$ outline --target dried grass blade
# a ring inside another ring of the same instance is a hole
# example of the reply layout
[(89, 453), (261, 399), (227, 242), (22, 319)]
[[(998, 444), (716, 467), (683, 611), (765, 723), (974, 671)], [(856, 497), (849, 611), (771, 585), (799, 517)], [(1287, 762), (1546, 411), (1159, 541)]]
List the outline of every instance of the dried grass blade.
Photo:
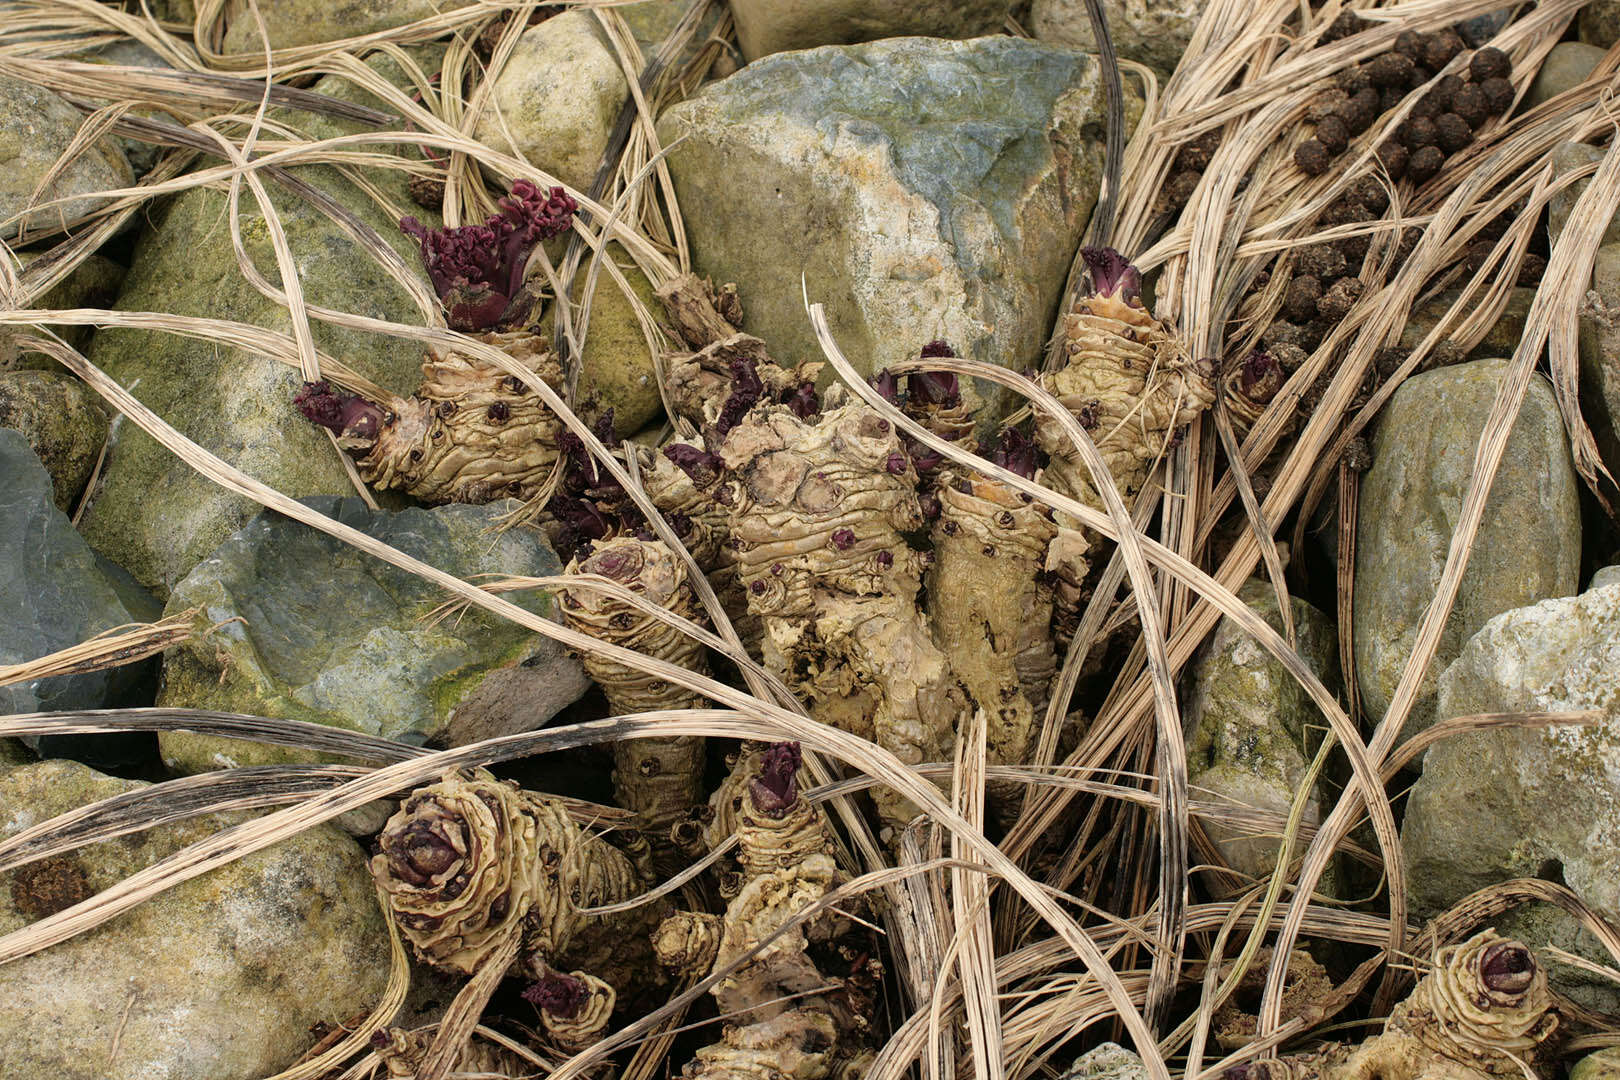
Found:
[(88, 640), (31, 661), (0, 666), (0, 686), (47, 678), (105, 670), (138, 662), (191, 639), (192, 624), (198, 608), (166, 617), (154, 623), (112, 628)]

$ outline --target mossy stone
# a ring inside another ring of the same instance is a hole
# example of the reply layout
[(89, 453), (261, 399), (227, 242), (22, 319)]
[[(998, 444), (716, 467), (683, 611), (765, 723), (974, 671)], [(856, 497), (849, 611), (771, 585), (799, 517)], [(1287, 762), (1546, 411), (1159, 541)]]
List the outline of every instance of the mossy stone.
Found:
[(1525, 108), (1532, 108), (1585, 81), (1605, 54), (1606, 48), (1578, 41), (1557, 43), (1549, 52), (1527, 94), (1524, 103)]
[[(107, 308), (113, 306), (125, 274), (125, 268), (100, 255), (91, 255), (63, 279), (28, 305), (36, 309)], [(40, 353), (21, 351), (16, 342), (20, 336), (38, 334), (38, 327), (0, 327), (0, 372), (12, 370), (64, 370), (58, 362)], [(69, 345), (83, 353), (94, 332), (94, 327), (59, 325), (50, 328)], [(25, 266), (38, 257), (37, 253), (21, 253), (19, 257)]]
[[(579, 663), (549, 639), (480, 610), (430, 617), (447, 598), (441, 588), (282, 516), (266, 512), (230, 538), (175, 588), (165, 614), (197, 608), (195, 637), (166, 654), (159, 704), (287, 718), (359, 731), (416, 745), (456, 745), (539, 727), (587, 688)], [(356, 498), (317, 496), (302, 500), (309, 506), (464, 580), (481, 575), (545, 576), (560, 573), (560, 562), (537, 531), (528, 529), (496, 530), (502, 516), (517, 506), (509, 501), (482, 506), (457, 505), (390, 512), (369, 510)], [(168, 731), (158, 740), (166, 763), (182, 772), (310, 760), (313, 756), (295, 749)], [(539, 591), (513, 594), (514, 601), (539, 615), (552, 612), (550, 598)]]
[[(80, 1080), (256, 1080), (288, 1067), (313, 1044), (312, 1023), (343, 1021), (378, 1004), (388, 979), (390, 945), (362, 851), (353, 840), (323, 825), (175, 886), (95, 929), (0, 967), (0, 1038), (6, 1075)], [(236, 814), (198, 817), (76, 849), (0, 874), (0, 933), (10, 933), (116, 884), (135, 872), (250, 815)], [(72, 762), (50, 760), (0, 772), (0, 838), (97, 800), (148, 786), (104, 775)]]
[[(1530, 307), (1534, 299), (1535, 289), (1526, 287), (1512, 288), (1502, 314), (1490, 328), (1484, 338), (1463, 358), (1471, 360), (1510, 355), (1516, 350), (1527, 324)], [(1435, 327), (1461, 295), (1462, 289), (1447, 289), (1435, 295), (1412, 311), (1399, 339), (1399, 347), (1414, 349)]]
[(0, 426), (20, 431), (52, 477), (55, 506), (70, 515), (90, 476), (109, 431), (108, 419), (98, 396), (73, 376), (42, 371), (0, 372)]
[(1583, 43), (1606, 50), (1620, 40), (1620, 0), (1590, 0), (1581, 7), (1578, 23), (1578, 38)]
[(1620, 1080), (1620, 1047), (1611, 1047), (1585, 1056), (1570, 1069), (1569, 1080)]
[[(1354, 607), (1355, 653), (1362, 704), (1374, 722), (1382, 716), (1407, 663), (1422, 617), (1434, 595), (1473, 468), (1474, 455), (1500, 381), (1510, 368), (1506, 360), (1484, 359), (1429, 371), (1406, 380), (1383, 409), (1372, 437), (1373, 465), (1363, 478), (1359, 508)], [(1436, 681), (1473, 633), (1494, 615), (1547, 598), (1575, 593), (1582, 559), (1578, 488), (1562, 419), (1549, 383), (1534, 375), (1495, 477), (1458, 595), (1402, 737), (1409, 737), (1432, 723)]]
[(89, 214), (109, 200), (97, 193), (131, 185), (134, 175), (120, 148), (109, 138), (99, 139), (75, 158), (36, 198), (35, 189), (70, 146), (86, 117), (63, 97), (47, 88), (0, 74), (0, 222), (0, 237), (10, 241), (18, 235), (18, 222), (8, 220), (30, 206), (56, 199), (68, 199), (65, 203), (36, 211), (26, 220), (31, 233), (56, 231), (60, 222)]
[(999, 32), (1010, 10), (1009, 0), (732, 0), (730, 5), (736, 25), (737, 38), (745, 59), (752, 61), (774, 53), (900, 37), (969, 38)]
[[(1153, 68), (1162, 81), (1176, 68), (1204, 11), (1204, 0), (1135, 0), (1131, 3), (1107, 6), (1110, 36), (1117, 54), (1123, 59), (1134, 60)], [(1083, 0), (1032, 0), (1028, 25), (1037, 39), (1086, 51), (1096, 51), (1097, 45)]]
[[(445, 12), (467, 6), (473, 0), (341, 0), (335, 3), (318, 0), (278, 0), (258, 5), (273, 49), (284, 49), (319, 44), (391, 30)], [(223, 52), (259, 54), (263, 47), (260, 31), (245, 2), (234, 0), (226, 8), (226, 27)], [(195, 0), (169, 0), (178, 8), (191, 7)]]

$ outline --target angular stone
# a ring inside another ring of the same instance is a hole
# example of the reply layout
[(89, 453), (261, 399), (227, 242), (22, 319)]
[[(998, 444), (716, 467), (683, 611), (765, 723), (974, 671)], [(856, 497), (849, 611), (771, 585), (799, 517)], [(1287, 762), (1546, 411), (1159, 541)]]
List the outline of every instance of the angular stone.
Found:
[[(106, 329), (95, 335), (89, 358), (182, 433), (241, 470), (290, 496), (353, 491), (338, 452), (322, 430), (304, 420), (290, 402), (302, 378), (298, 369), (260, 354), (224, 347), (210, 341), (140, 330)], [(128, 421), (115, 422), (107, 460), (81, 527), (88, 540), (142, 583), (163, 593), (259, 510), (257, 503), (212, 484)], [(266, 298), (242, 276), (231, 247), (225, 194), (196, 188), (175, 198), (140, 237), (118, 309), (233, 319), (286, 332), (291, 329), (286, 309)], [(412, 325), (423, 317), (400, 287), (322, 211), (272, 182), (265, 184), (294, 254), (307, 302), (338, 310)], [(392, 392), (408, 396), (420, 382), (421, 349), (406, 340), (333, 327), (311, 319), (316, 345)], [(416, 268), (420, 249), (365, 193), (327, 167), (295, 168), (295, 176), (321, 188), (359, 217)], [(269, 233), (252, 197), (243, 196), (240, 217), (244, 245), (265, 278), (279, 280)], [(398, 206), (410, 206), (402, 175), (380, 169), (375, 181)], [(300, 115), (300, 124), (316, 138), (346, 130), (339, 122)], [(330, 75), (314, 88), (336, 96), (354, 92), (349, 81)], [(389, 75), (392, 61), (377, 66)]]
[(1072, 1065), (1061, 1075), (1061, 1080), (1146, 1080), (1147, 1070), (1138, 1055), (1118, 1044), (1109, 1042), (1100, 1045), (1076, 1058)]
[(66, 513), (71, 513), (108, 436), (108, 420), (97, 395), (70, 375), (40, 371), (0, 372), (0, 426), (20, 431), (52, 477), (55, 506)]
[(79, 156), (36, 198), (35, 188), (66, 151), (86, 118), (80, 111), (55, 92), (9, 76), (0, 76), (0, 222), (0, 239), (11, 240), (18, 235), (18, 222), (6, 220), (33, 205), (64, 197), (70, 201), (32, 213), (27, 222), (32, 233), (55, 231), (60, 223), (92, 212), (108, 200), (95, 197), (95, 193), (131, 185), (134, 176), (120, 149), (108, 139), (99, 140)]
[(1015, 369), (1037, 367), (1079, 237), (1097, 195), (1102, 156), (1103, 88), (1093, 57), (1009, 36), (966, 41), (908, 38), (769, 56), (665, 112), (658, 127), (665, 146), (684, 138), (669, 157), (698, 273), (739, 284), (747, 332), (765, 339), (776, 359), (788, 363), (822, 358), (803, 308), (802, 274), (812, 300), (825, 303), (831, 331), (862, 374), (916, 354), (923, 343), (943, 337), (965, 356)]
[[(1510, 355), (1515, 351), (1524, 332), (1535, 290), (1527, 287), (1515, 287), (1511, 291), (1503, 313), (1475, 348), (1467, 354), (1466, 359), (1481, 359)], [(1461, 295), (1461, 289), (1447, 289), (1436, 295), (1412, 311), (1399, 339), (1399, 346), (1414, 349), (1433, 329)]]
[[(1476, 889), (1519, 876), (1559, 879), (1607, 919), (1620, 919), (1620, 784), (1620, 585), (1607, 585), (1573, 597), (1551, 599), (1496, 615), (1475, 633), (1439, 681), (1437, 717), (1500, 712), (1598, 709), (1603, 716), (1595, 726), (1511, 727), (1455, 735), (1427, 750), (1421, 777), (1413, 787), (1403, 828), (1403, 846), (1414, 905), (1426, 915), (1443, 909)], [(1605, 987), (1611, 1001), (1620, 1004), (1620, 987)], [(1541, 933), (1550, 935), (1564, 919), (1557, 916)], [(1519, 557), (1535, 545), (1519, 545)]]
[(1601, 568), (1595, 572), (1588, 586), (1588, 590), (1594, 590), (1609, 585), (1620, 584), (1620, 565), (1612, 565)]
[(1576, 41), (1557, 43), (1549, 52), (1524, 101), (1525, 107), (1532, 108), (1585, 81), (1605, 54), (1607, 49)]
[[(587, 684), (579, 663), (549, 639), (477, 610), (429, 618), (448, 597), (438, 587), (280, 515), (266, 512), (227, 541), (175, 588), (166, 610), (171, 615), (196, 606), (199, 636), (166, 655), (159, 705), (222, 710), (320, 723), (415, 744), (454, 745), (536, 728), (584, 692)], [(526, 529), (494, 530), (514, 502), (371, 512), (358, 499), (316, 496), (304, 503), (434, 566), (467, 579), (482, 574), (541, 576), (560, 573), (560, 563), (538, 532)], [(299, 750), (168, 731), (159, 740), (167, 764), (184, 772), (311, 759)], [(551, 601), (544, 592), (512, 593), (514, 601), (539, 614), (551, 613)]]
[[(389, 942), (360, 846), (334, 829), (320, 826), (166, 891), (102, 926), (0, 968), (0, 1036), (6, 1076), (86, 1080), (257, 1080), (289, 1066), (314, 1043), (310, 1024), (340, 1022), (377, 1005), (389, 977)], [(188, 844), (247, 817), (239, 814), (191, 819), (40, 860), (0, 876), (0, 933), (10, 933), (99, 892)], [(0, 837), (94, 801), (147, 785), (103, 775), (76, 763), (52, 760), (0, 772)]]
[[(1380, 719), (1404, 669), (1424, 613), (1436, 590), (1472, 470), (1475, 451), (1507, 360), (1486, 359), (1443, 368), (1409, 378), (1384, 407), (1372, 439), (1373, 465), (1363, 480), (1360, 499), (1354, 605), (1355, 652), (1362, 703), (1370, 719)], [(1535, 376), (1510, 435), (1456, 600), (1403, 735), (1407, 737), (1432, 724), (1434, 688), (1440, 672), (1458, 655), (1467, 639), (1492, 616), (1545, 598), (1571, 595), (1578, 588), (1581, 536), (1578, 489), (1563, 424), (1549, 383)]]
[[(1224, 617), (1189, 671), (1183, 715), (1189, 784), (1239, 805), (1287, 814), (1321, 740), (1326, 721), (1298, 682), (1243, 629)], [(1336, 634), (1331, 619), (1302, 600), (1290, 597), (1298, 652), (1309, 668), (1333, 691), (1338, 683)], [(1273, 835), (1255, 836), (1251, 830), (1231, 828), (1206, 820), (1203, 826), (1230, 865), (1240, 873), (1262, 878), (1274, 869), (1279, 840)], [(1271, 583), (1253, 578), (1242, 587), (1238, 596), (1280, 633), (1284, 629)], [(1323, 798), (1320, 790), (1309, 802), (1304, 821), (1308, 825), (1319, 823)]]
[[(277, 0), (259, 5), (272, 46), (278, 50), (318, 44), (390, 30), (444, 12), (467, 6), (472, 0), (348, 0), (340, 5), (323, 0)], [(259, 54), (263, 47), (259, 30), (245, 3), (234, 2), (229, 6), (223, 52)], [(177, 5), (191, 6), (194, 0), (169, 0)]]
[[(0, 427), (0, 665), (30, 661), (81, 642), (101, 632), (132, 621), (110, 581), (100, 572), (93, 552), (54, 503), (52, 480), (20, 432)], [(107, 705), (128, 680), (125, 668), (0, 686), (0, 713), (97, 708)]]
[(31, 763), (34, 759), (21, 742), (10, 738), (0, 738), (0, 774), (11, 768)]
[[(1204, 0), (1136, 0), (1132, 3), (1103, 5), (1109, 24), (1110, 37), (1120, 58), (1142, 63), (1154, 69), (1162, 79), (1174, 71), (1189, 43), (1205, 6)], [(1037, 39), (1088, 51), (1096, 50), (1096, 41), (1083, 0), (1034, 0), (1030, 13), (1030, 29)]]
[(731, 7), (736, 25), (738, 41), (746, 59), (752, 61), (772, 53), (813, 48), (818, 46), (854, 44), (882, 38), (917, 36), (944, 38), (970, 38), (999, 31), (1010, 9), (1009, 0), (732, 0)]
[(475, 125), (474, 137), (495, 149), (521, 157), (578, 191), (588, 190), (606, 148), (612, 128), (630, 90), (616, 56), (594, 16), (579, 10), (556, 15), (524, 31), (504, 68), (497, 75), (488, 100)]
[(1578, 21), (1578, 35), (1580, 42), (1606, 50), (1620, 40), (1620, 0), (1591, 0), (1582, 6)]

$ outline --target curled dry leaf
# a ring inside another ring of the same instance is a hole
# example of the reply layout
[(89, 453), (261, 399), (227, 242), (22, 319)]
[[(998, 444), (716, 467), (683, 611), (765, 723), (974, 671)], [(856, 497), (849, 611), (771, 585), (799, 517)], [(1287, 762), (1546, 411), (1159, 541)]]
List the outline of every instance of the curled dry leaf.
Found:
[[(702, 799), (704, 739), (692, 735), (619, 740), (615, 743), (613, 783), (618, 804), (637, 813), (651, 837), (660, 839)], [(602, 641), (625, 647), (682, 668), (707, 673), (708, 667), (702, 644), (675, 627), (601, 591), (587, 587), (570, 587), (563, 590), (560, 608), (567, 624)], [(572, 560), (564, 573), (607, 577), (677, 615), (696, 621), (701, 616), (682, 561), (663, 542), (622, 537), (597, 544), (588, 558)], [(588, 652), (582, 659), (587, 672), (602, 688), (614, 713), (625, 714), (703, 707), (703, 697), (647, 672)]]
[(643, 938), (641, 909), (600, 917), (583, 916), (578, 909), (624, 900), (645, 888), (645, 877), (625, 854), (577, 826), (560, 803), (479, 772), (452, 775), (412, 793), (378, 836), (379, 853), (370, 862), (371, 871), (387, 897), (390, 911), (419, 956), (436, 967), (471, 976), (515, 934), (522, 936), (519, 966), (539, 971), (573, 960), (621, 985), (628, 976), (626, 948)]

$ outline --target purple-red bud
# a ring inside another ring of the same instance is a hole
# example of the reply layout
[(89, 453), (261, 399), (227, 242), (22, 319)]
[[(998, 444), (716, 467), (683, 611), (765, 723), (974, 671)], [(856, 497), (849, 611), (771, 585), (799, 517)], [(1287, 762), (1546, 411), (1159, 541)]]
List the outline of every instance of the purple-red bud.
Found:
[(1089, 247), (1082, 248), (1082, 256), (1090, 272), (1096, 296), (1116, 296), (1125, 302), (1135, 304), (1140, 299), (1141, 279), (1139, 271), (1118, 251), (1110, 247)]
[(1039, 465), (1036, 446), (1016, 428), (1010, 428), (1004, 431), (989, 454), (989, 461), (1026, 479), (1033, 479)]
[(588, 989), (583, 980), (565, 974), (553, 972), (528, 987), (521, 993), (523, 998), (544, 1012), (560, 1019), (570, 1019), (576, 1016), (588, 997)]
[(921, 358), (925, 359), (939, 357), (954, 358), (958, 355), (952, 347), (945, 340), (936, 339), (923, 346), (920, 353)]
[(760, 775), (750, 782), (750, 792), (755, 811), (777, 817), (791, 810), (797, 799), (796, 774), (802, 763), (802, 754), (798, 742), (782, 742), (774, 745), (763, 754), (760, 767)]
[(909, 463), (907, 458), (903, 453), (895, 452), (886, 457), (885, 468), (890, 474), (899, 475), (905, 472)]
[(382, 426), (384, 414), (382, 408), (358, 396), (341, 394), (325, 381), (303, 384), (293, 397), (294, 404), (307, 419), (336, 433), (356, 439), (374, 439)]
[(848, 551), (856, 541), (856, 535), (852, 529), (846, 527), (834, 530), (830, 538), (832, 544), (841, 551)]

